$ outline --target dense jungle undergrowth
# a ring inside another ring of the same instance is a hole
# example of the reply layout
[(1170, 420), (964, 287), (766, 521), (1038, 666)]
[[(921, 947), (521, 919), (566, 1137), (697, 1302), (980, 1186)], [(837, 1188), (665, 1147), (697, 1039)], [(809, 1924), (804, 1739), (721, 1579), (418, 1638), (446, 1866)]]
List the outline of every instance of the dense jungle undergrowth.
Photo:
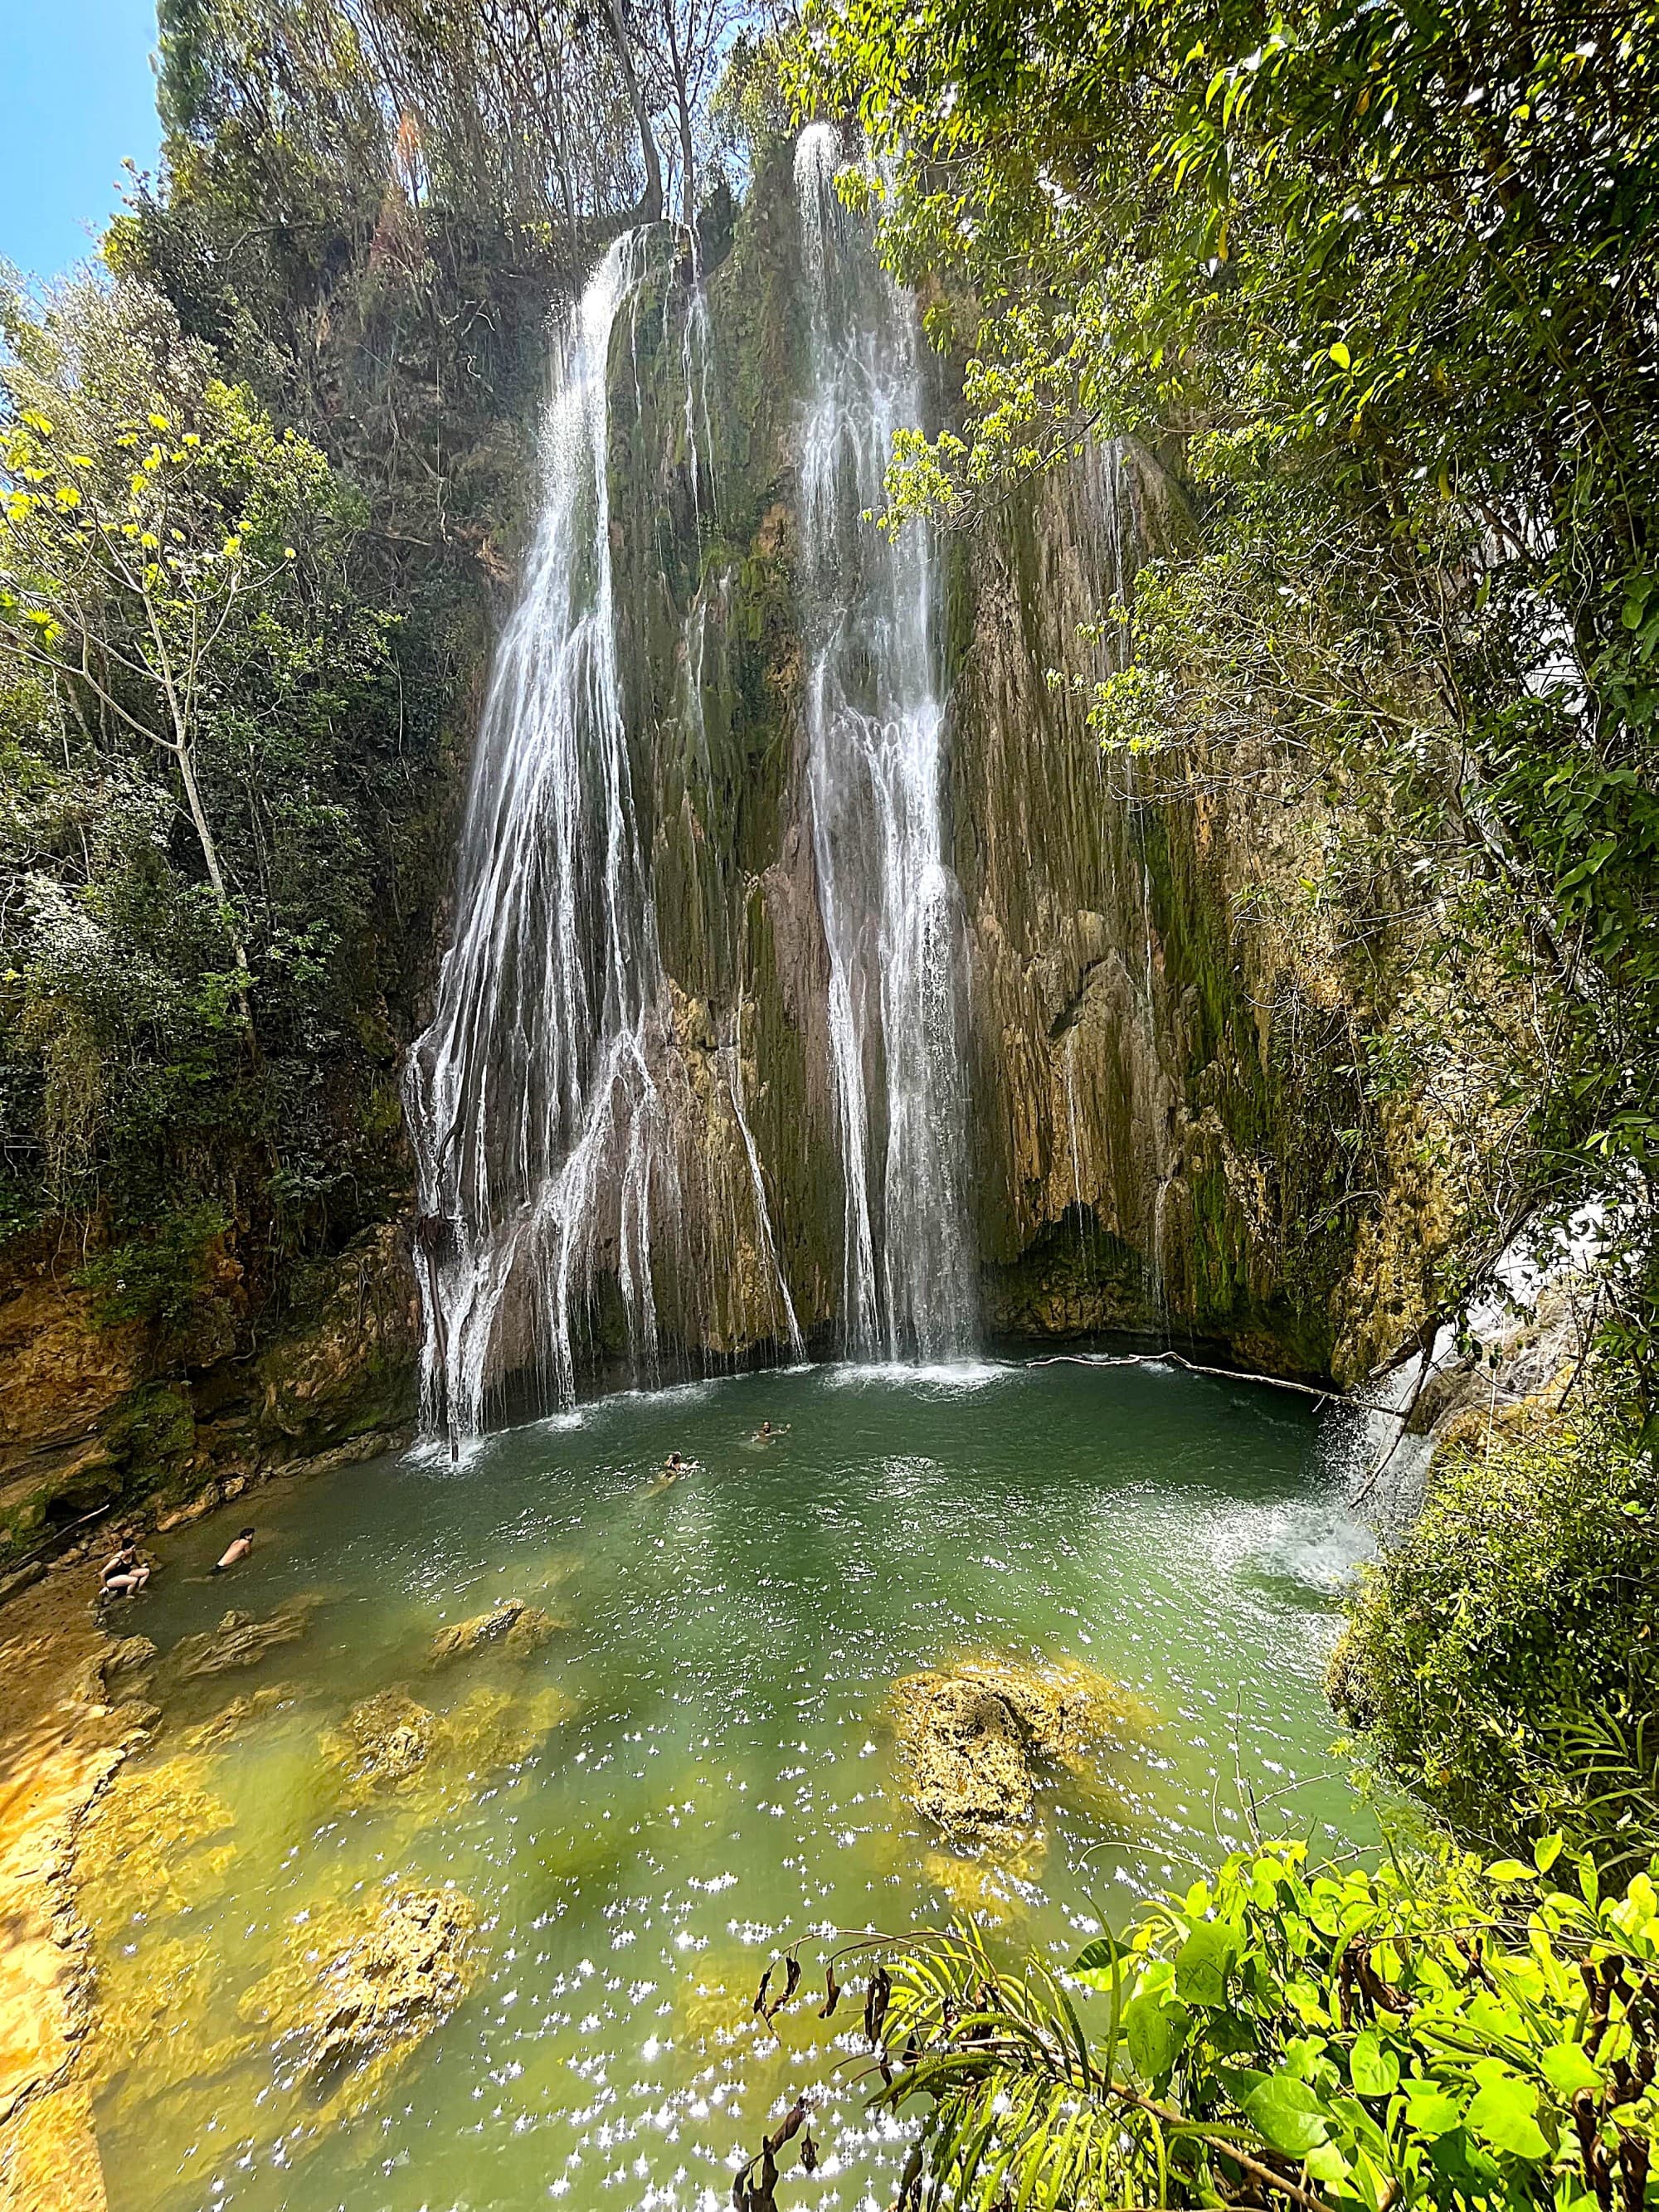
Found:
[[(1379, 1765), (1483, 1852), (1419, 1835), (1375, 1872), (1310, 1869), (1297, 1845), (1266, 1839), (1060, 1972), (993, 1964), (971, 1932), (888, 1947), (865, 1980), (881, 2100), (924, 2115), (904, 2205), (1569, 2206), (1635, 2212), (1654, 2203), (1659, 1921), (1645, 1862), (1659, 1842), (1655, 1174), (1659, 1171), (1659, 544), (1656, 544), (1659, 16), (1651, 7), (1336, 0), (1269, 15), (1239, 0), (813, 0), (803, 21), (766, 26), (704, 6), (566, 11), (368, 0), (167, 0), (161, 16), (165, 169), (111, 229), (102, 276), (40, 303), (8, 295), (0, 565), (0, 1260), (45, 1251), (114, 1328), (142, 1322), (163, 1376), (240, 1352), (302, 1295), (305, 1267), (394, 1214), (406, 1194), (395, 1075), (426, 970), (477, 675), (516, 540), (546, 313), (621, 225), (674, 208), (717, 248), (743, 169), (797, 117), (836, 116), (884, 158), (851, 173), (962, 388), (954, 427), (899, 441), (888, 523), (965, 531), (1090, 440), (1139, 438), (1180, 483), (1195, 522), (1190, 550), (1145, 568), (1054, 681), (1082, 687), (1121, 793), (1146, 805), (1246, 795), (1304, 824), (1298, 889), (1243, 895), (1241, 920), (1410, 981), (1349, 1043), (1366, 1126), (1338, 1131), (1362, 1196), (1382, 1128), (1453, 1196), (1400, 1358), (1449, 1346), (1516, 1239), (1600, 1221), (1583, 1343), (1520, 1403), (1442, 1442), (1424, 1510), (1358, 1596), (1334, 1688)], [(775, 2128), (734, 2200), (763, 2208), (805, 2111)]]

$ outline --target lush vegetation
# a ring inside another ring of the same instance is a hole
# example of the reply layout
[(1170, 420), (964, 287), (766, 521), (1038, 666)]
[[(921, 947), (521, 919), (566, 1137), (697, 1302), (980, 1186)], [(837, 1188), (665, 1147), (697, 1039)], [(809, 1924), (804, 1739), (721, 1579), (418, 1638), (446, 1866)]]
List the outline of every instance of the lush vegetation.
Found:
[(152, 1324), (160, 1364), (206, 1364), (283, 1316), (309, 1262), (398, 1210), (405, 1189), (396, 1070), (435, 945), (464, 752), (507, 551), (520, 531), (549, 313), (620, 224), (672, 208), (715, 235), (730, 218), (713, 78), (738, 12), (721, 0), (562, 13), (529, 6), (406, 8), (398, 0), (166, 0), (160, 11), (163, 173), (137, 184), (103, 245), (104, 272), (3, 305), (0, 554), (0, 1244), (86, 1285), (104, 1322)]
[(1127, 653), (1095, 700), (1103, 738), (1118, 757), (1158, 763), (1170, 787), (1273, 786), (1329, 809), (1306, 892), (1356, 931), (1348, 884), (1365, 884), (1372, 921), (1438, 983), (1367, 1072), (1377, 1095), (1445, 1101), (1423, 1129), (1465, 1205), (1441, 1252), (1437, 1312), (1453, 1310), (1539, 1206), (1616, 1191), (1632, 1231), (1608, 1326), (1645, 1371), (1651, 1341), (1659, 974), (1656, 653), (1655, 228), (1659, 211), (1659, 46), (1651, 8), (1624, 3), (1595, 15), (1477, 0), (1318, 0), (1270, 15), (1235, 1), (814, 0), (787, 64), (797, 100), (854, 112), (887, 161), (884, 246), (896, 270), (932, 283), (931, 328), (963, 362), (965, 419), (934, 440), (903, 440), (891, 484), (896, 508), (967, 523), (1087, 438), (1137, 435), (1176, 470), (1196, 508), (1191, 554), (1140, 573), (1124, 618)]
[(1564, 1826), (1613, 1872), (1659, 1851), (1659, 1708), (1655, 1703), (1656, 1646), (1659, 1644), (1659, 1479), (1651, 1454), (1634, 1447), (1620, 1413), (1599, 1394), (1559, 1415), (1449, 1441), (1436, 1462), (1424, 1510), (1370, 1573), (1333, 1672), (1333, 1690), (1345, 1715), (1367, 1731), (1389, 1771), (1465, 1829), (1505, 1845)]
[[(872, 2101), (898, 2112), (920, 2106), (921, 2128), (896, 2202), (903, 2212), (944, 2205), (993, 2212), (1006, 2209), (1213, 2205), (1386, 2212), (1394, 2206), (1642, 2208), (1659, 2120), (1659, 1899), (1646, 1872), (1604, 1894), (1589, 1863), (1553, 1887), (1560, 1839), (1549, 1838), (1531, 1864), (1436, 1856), (1390, 1862), (1374, 1874), (1310, 1869), (1301, 1844), (1269, 1843), (1236, 1855), (1182, 1895), (1154, 1899), (1122, 1942), (1102, 1935), (1062, 1972), (1038, 1960), (1012, 1973), (972, 1929), (893, 1947), (872, 1942), (864, 2023), (881, 2075)], [(786, 2145), (806, 2130), (799, 2106), (738, 2178), (733, 2203), (764, 2212)]]

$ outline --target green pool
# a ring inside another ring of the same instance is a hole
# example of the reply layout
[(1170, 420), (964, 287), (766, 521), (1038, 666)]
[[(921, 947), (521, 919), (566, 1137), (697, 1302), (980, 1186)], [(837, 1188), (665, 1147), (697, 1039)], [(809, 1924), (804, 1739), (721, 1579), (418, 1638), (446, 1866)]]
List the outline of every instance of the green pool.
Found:
[[(1164, 1370), (985, 1365), (928, 1371), (813, 1368), (615, 1398), (489, 1439), (459, 1468), (418, 1454), (258, 1494), (256, 1557), (233, 1579), (205, 1575), (239, 1514), (162, 1541), (163, 1572), (120, 1623), (160, 1644), (161, 1734), (124, 1777), (88, 1850), (87, 1886), (105, 2014), (96, 2051), (100, 2140), (114, 2212), (495, 2212), (724, 2205), (735, 2158), (799, 2086), (829, 2080), (820, 2173), (787, 2185), (804, 2205), (886, 2205), (901, 2151), (863, 2112), (850, 2008), (825, 2025), (799, 2005), (769, 2035), (750, 2008), (764, 1962), (800, 1936), (808, 1971), (831, 1931), (936, 1923), (958, 1906), (984, 1912), (1009, 1944), (1066, 1946), (1243, 1836), (1243, 1785), (1253, 1789), (1264, 1822), (1352, 1842), (1369, 1832), (1336, 1760), (1321, 1686), (1343, 1580), (1363, 1550), (1313, 1414), (1279, 1393)], [(969, 1653), (1081, 1661), (1123, 1685), (1138, 1721), (1100, 1771), (1045, 1788), (1041, 1844), (1012, 1864), (951, 1854), (905, 1802), (884, 1706), (895, 1678)], [(388, 2063), (321, 2081), (296, 2071), (283, 2024), (316, 1960), (389, 1894), (416, 1885), (463, 1899), (472, 1923), (471, 1990), (436, 2032)], [(434, 1735), (419, 1766), (387, 1785), (355, 1773), (339, 1729), (358, 1701), (390, 1691), (424, 1709)], [(294, 1638), (245, 1669), (180, 1680), (166, 1656), (234, 1605), (262, 1617), (295, 1601)], [(540, 1648), (430, 1665), (434, 1634), (510, 1596), (543, 1608), (555, 1626)], [(699, 1464), (667, 1488), (659, 1470), (673, 1449)], [(769, 1445), (750, 1441), (763, 1417), (789, 1428)]]

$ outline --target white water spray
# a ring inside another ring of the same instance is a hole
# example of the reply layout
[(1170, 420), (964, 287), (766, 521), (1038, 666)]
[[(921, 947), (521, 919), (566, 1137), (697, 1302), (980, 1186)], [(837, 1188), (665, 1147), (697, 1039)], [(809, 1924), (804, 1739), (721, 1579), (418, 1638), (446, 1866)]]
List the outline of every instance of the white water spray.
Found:
[(798, 141), (795, 173), (811, 316), (811, 391), (802, 424), (800, 521), (807, 639), (807, 787), (819, 905), (829, 959), (829, 1022), (834, 1094), (845, 1185), (842, 1311), (848, 1347), (856, 1354), (948, 1356), (971, 1343), (977, 1310), (966, 1203), (968, 1107), (963, 1053), (965, 947), (958, 888), (947, 860), (943, 722), (933, 647), (934, 568), (928, 533), (914, 524), (890, 543), (866, 518), (880, 502), (895, 431), (923, 419), (913, 307), (876, 264), (863, 229), (843, 208), (834, 188), (839, 141), (832, 126), (813, 125)]
[(428, 1418), (465, 1432), (480, 1425), (488, 1386), (504, 1370), (538, 1370), (548, 1392), (567, 1404), (574, 1392), (575, 1340), (601, 1273), (619, 1283), (629, 1352), (648, 1371), (658, 1353), (650, 1225), (672, 1200), (676, 1169), (657, 1077), (670, 1035), (657, 928), (634, 797), (618, 664), (609, 529), (607, 380), (612, 332), (643, 272), (640, 237), (613, 244), (586, 288), (561, 347), (543, 441), (543, 507), (521, 596), (501, 641), (480, 728), (459, 860), (455, 939), (443, 963), (434, 1019), (412, 1051), (405, 1089), (425, 1220), (442, 1226), (427, 1239), (425, 1379)]

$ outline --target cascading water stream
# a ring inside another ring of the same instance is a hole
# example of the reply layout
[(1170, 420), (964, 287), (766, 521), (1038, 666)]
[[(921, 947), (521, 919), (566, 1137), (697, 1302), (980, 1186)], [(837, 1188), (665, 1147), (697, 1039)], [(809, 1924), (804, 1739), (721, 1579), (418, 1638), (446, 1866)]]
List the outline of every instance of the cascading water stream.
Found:
[(965, 948), (958, 888), (947, 860), (942, 705), (933, 652), (934, 564), (927, 532), (915, 525), (890, 541), (865, 519), (880, 502), (895, 431), (923, 419), (913, 307), (874, 261), (865, 231), (844, 209), (834, 188), (840, 142), (832, 126), (813, 125), (798, 141), (795, 174), (810, 310), (811, 389), (801, 426), (800, 518), (807, 636), (807, 789), (819, 906), (829, 960), (829, 1024), (834, 1093), (845, 1184), (842, 1312), (848, 1346), (856, 1353), (936, 1357), (965, 1349), (975, 1328), (975, 1267), (966, 1209)]
[(434, 1020), (413, 1048), (405, 1087), (425, 1224), (427, 1414), (463, 1431), (479, 1426), (488, 1386), (502, 1370), (535, 1369), (567, 1402), (574, 1391), (574, 1338), (600, 1271), (619, 1282), (631, 1352), (648, 1366), (657, 1350), (650, 1226), (677, 1175), (657, 1075), (671, 1034), (651, 890), (635, 804), (617, 659), (608, 501), (609, 366), (612, 331), (643, 274), (642, 237), (637, 234), (611, 246), (586, 288), (561, 346), (543, 439), (543, 507), (522, 593), (500, 647), (478, 738), (459, 860), (456, 937), (443, 963)]

